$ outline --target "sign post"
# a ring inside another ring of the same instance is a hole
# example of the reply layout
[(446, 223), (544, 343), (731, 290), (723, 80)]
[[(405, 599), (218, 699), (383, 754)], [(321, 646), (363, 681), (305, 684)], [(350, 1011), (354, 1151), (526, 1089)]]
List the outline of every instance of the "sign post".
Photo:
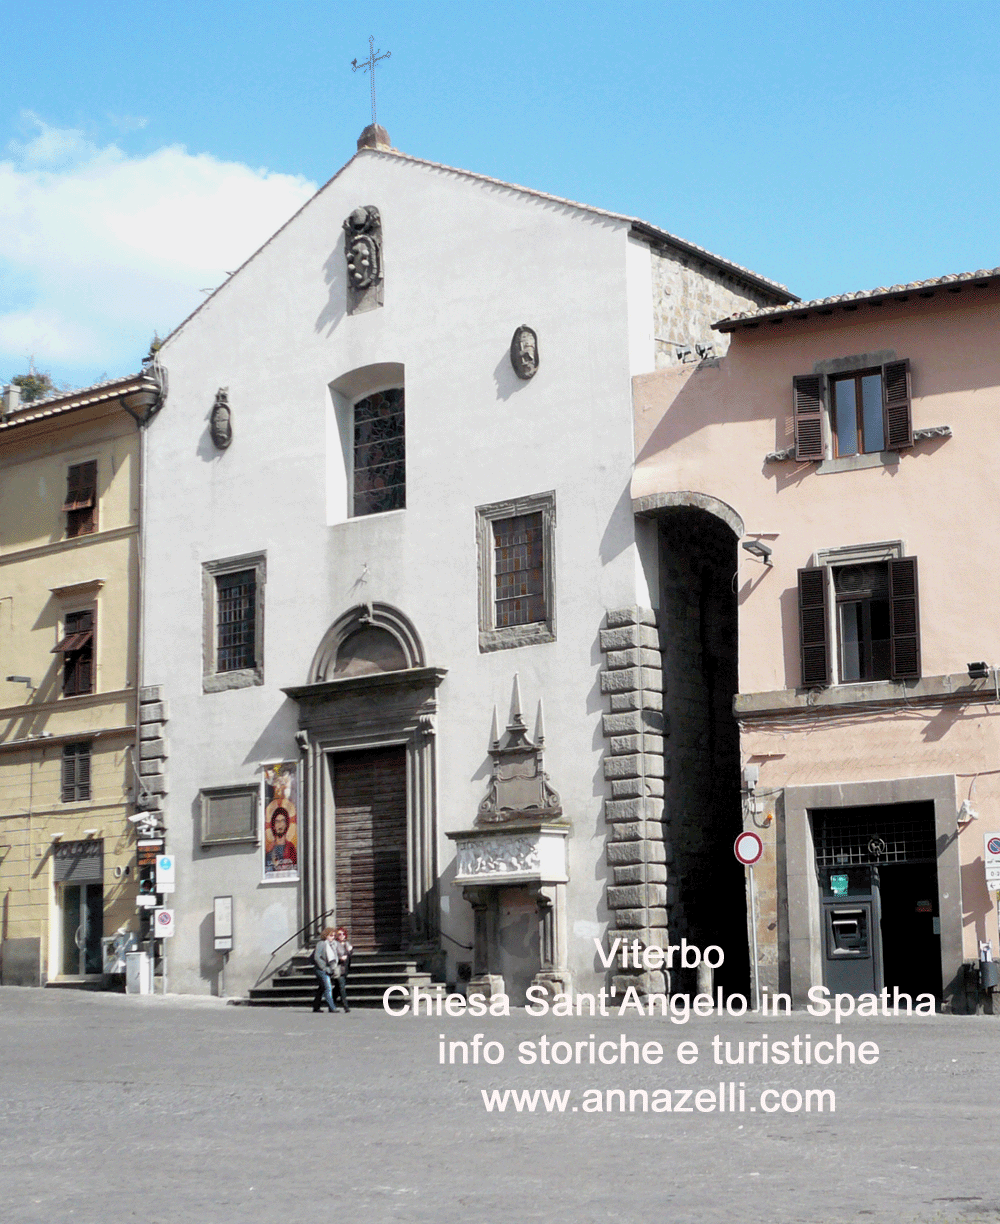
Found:
[(749, 870), (750, 915), (753, 995), (753, 1010), (758, 1010), (760, 1005), (759, 970), (758, 957), (756, 891), (755, 889), (754, 865), (763, 855), (763, 844), (761, 838), (753, 831), (744, 831), (735, 839), (734, 852), (737, 860)]
[(221, 998), (225, 995), (225, 972), (228, 956), (233, 947), (233, 899), (231, 895), (214, 897), (214, 946), (216, 951), (222, 953), (222, 965), (220, 973), (219, 992)]

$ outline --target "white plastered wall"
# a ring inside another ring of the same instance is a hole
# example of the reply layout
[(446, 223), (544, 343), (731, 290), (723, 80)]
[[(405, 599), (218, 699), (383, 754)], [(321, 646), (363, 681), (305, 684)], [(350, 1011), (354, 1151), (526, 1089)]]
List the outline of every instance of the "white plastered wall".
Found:
[[(218, 962), (211, 945), (212, 897), (227, 892), (235, 896), (236, 945), (227, 974), (227, 992), (246, 989), (275, 945), (300, 925), (295, 886), (261, 884), (260, 850), (201, 851), (196, 821), (198, 788), (257, 780), (260, 762), (296, 758), (297, 709), (280, 688), (305, 682), (314, 651), (331, 622), (361, 600), (384, 601), (402, 610), (421, 634), (428, 664), (449, 669), (438, 692), (437, 749), (438, 818), (443, 930), (461, 943), (471, 943), (471, 910), (450, 886), (452, 846), (443, 833), (471, 825), (485, 789), (493, 703), (506, 715), (514, 673), (518, 672), (530, 727), (539, 697), (545, 700), (546, 768), (574, 827), (570, 844), (569, 920), (606, 921), (599, 632), (606, 609), (636, 602), (636, 560), (629, 483), (633, 455), (630, 386), (634, 348), (626, 266), (642, 262), (624, 223), (373, 151), (356, 157), (291, 223), (165, 344), (161, 357), (170, 374), (170, 399), (149, 430), (145, 684), (162, 684), (170, 703), (167, 821), (178, 866), (178, 933), (172, 944), (171, 987), (191, 992), (215, 989)], [(475, 506), (554, 489), (556, 496), (556, 642), (483, 654), (478, 649)], [(405, 366), (408, 506), (404, 511), (336, 522), (329, 509), (343, 461), (329, 385), (354, 369), (385, 361)], [(202, 695), (201, 565), (207, 561), (267, 551), (264, 685)], [(348, 317), (341, 224), (362, 203), (381, 210), (385, 261), (384, 307)], [(525, 322), (539, 334), (540, 368), (528, 383), (514, 376), (508, 353), (512, 332)], [(225, 453), (213, 448), (207, 427), (215, 392), (228, 386), (235, 438)], [(595, 969), (590, 939), (571, 941), (571, 968), (584, 981)], [(650, 299), (647, 251), (644, 294)]]

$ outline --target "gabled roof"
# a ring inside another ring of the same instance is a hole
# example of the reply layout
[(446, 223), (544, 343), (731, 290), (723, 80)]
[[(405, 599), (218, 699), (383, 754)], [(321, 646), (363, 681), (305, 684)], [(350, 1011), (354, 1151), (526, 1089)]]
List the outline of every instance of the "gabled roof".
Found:
[[(545, 201), (629, 224), (638, 235), (659, 244), (672, 246), (685, 253), (694, 255), (736, 278), (773, 296), (795, 303), (800, 300), (784, 286), (675, 235), (640, 219), (559, 197), (534, 189), (511, 183), (475, 172), (454, 168), (392, 149), (378, 151), (379, 153), (524, 194)], [(360, 152), (373, 152), (367, 149)]]
[(360, 149), (281, 226), (176, 327), (166, 336), (165, 344), (182, 330), (235, 276), (264, 250), (321, 194), (330, 186), (359, 158), (366, 155), (393, 158), (523, 194), (539, 200), (628, 224), (637, 235), (654, 244), (672, 247), (681, 252), (695, 256), (751, 287), (785, 302), (799, 302), (798, 298), (784, 286), (640, 219), (584, 204), (471, 171), (456, 168), (401, 152), (395, 149), (365, 147)]
[(789, 319), (802, 320), (813, 317), (831, 316), (837, 313), (853, 312), (861, 304), (880, 305), (891, 302), (907, 302), (913, 299), (932, 299), (941, 289), (956, 295), (968, 287), (983, 288), (1000, 282), (1000, 267), (963, 273), (840, 295), (737, 313), (712, 324), (715, 330), (726, 332), (757, 327), (764, 322), (779, 324)]
[(145, 390), (149, 386), (147, 374), (139, 373), (116, 379), (101, 382), (88, 387), (29, 402), (20, 406), (17, 410), (0, 418), (0, 431), (9, 430), (41, 420), (61, 416), (80, 409)]

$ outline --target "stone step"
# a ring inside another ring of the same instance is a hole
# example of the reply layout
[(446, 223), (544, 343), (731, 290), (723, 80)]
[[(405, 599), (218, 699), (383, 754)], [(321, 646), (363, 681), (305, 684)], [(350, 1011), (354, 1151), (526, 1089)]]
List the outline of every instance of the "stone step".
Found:
[[(362, 952), (354, 954), (347, 986), (349, 1003), (352, 1008), (381, 1008), (385, 990), (390, 987), (402, 987), (432, 991), (438, 986), (445, 992), (444, 983), (434, 983), (429, 973), (420, 969), (417, 961), (403, 954)], [(245, 999), (238, 1001), (250, 1006), (311, 1007), (316, 986), (310, 951), (303, 950), (294, 954), (289, 960), (266, 984), (252, 988)]]

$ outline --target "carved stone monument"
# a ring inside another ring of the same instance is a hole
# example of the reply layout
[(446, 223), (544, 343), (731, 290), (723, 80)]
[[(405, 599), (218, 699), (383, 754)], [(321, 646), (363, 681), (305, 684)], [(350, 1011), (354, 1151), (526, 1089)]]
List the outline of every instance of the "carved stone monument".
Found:
[(209, 422), (210, 433), (213, 443), (218, 449), (225, 450), (231, 443), (233, 435), (231, 413), (228, 401), (228, 388), (221, 388), (217, 391)]
[(343, 223), (345, 256), (347, 272), (347, 311), (351, 314), (373, 309), (381, 305), (383, 301), (383, 245), (381, 220), (378, 208), (372, 204), (355, 208)]
[(544, 741), (540, 701), (534, 741), (529, 738), (521, 711), (518, 677), (514, 678), (510, 721), (502, 738), (499, 733), (497, 712), (494, 708), (491, 742), (492, 773), (472, 829), (447, 834), (455, 842), (457, 857), (455, 883), (463, 886), (463, 895), (474, 909), (475, 925), (473, 974), (468, 990), (488, 997), (505, 989), (500, 967), (499, 890), (520, 887), (533, 900), (538, 914), (539, 966), (531, 984), (544, 986), (549, 995), (571, 989), (567, 964), (565, 890), (568, 879), (566, 842), (571, 828), (562, 813), (561, 803), (544, 770), (542, 752)]
[(539, 364), (538, 342), (536, 332), (526, 324), (522, 324), (515, 331), (512, 338), (510, 349), (510, 357), (512, 366), (517, 377), (523, 380), (530, 380), (537, 371)]

